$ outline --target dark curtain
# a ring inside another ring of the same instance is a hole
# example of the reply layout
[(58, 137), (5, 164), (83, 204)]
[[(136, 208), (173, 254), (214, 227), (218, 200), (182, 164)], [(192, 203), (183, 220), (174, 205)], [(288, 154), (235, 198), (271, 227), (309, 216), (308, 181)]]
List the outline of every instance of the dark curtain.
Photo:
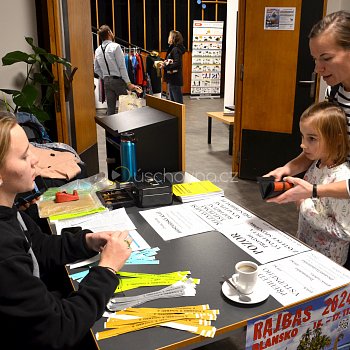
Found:
[[(158, 51), (159, 49), (159, 39), (158, 41), (159, 33), (159, 12), (158, 1), (153, 1), (147, 0), (146, 3), (146, 37), (147, 45), (146, 49), (150, 51), (154, 50)], [(142, 30), (143, 32), (143, 27)]]
[(168, 47), (169, 47), (168, 42), (168, 40), (169, 32), (174, 29), (174, 15), (173, 0), (165, 0), (161, 1), (161, 36), (162, 34), (161, 41), (161, 46), (162, 51), (167, 51)]
[[(99, 26), (104, 25), (108, 25), (113, 31), (113, 25), (112, 8), (111, 1), (98, 1), (98, 6), (99, 22)], [(91, 11), (93, 7), (95, 12), (96, 10), (96, 4), (94, 0), (92, 0), (91, 3)], [(96, 12), (95, 15), (96, 17)]]
[[(114, 0), (115, 33), (118, 38), (150, 51), (155, 50), (159, 50), (166, 51), (168, 47), (168, 35), (170, 30), (174, 29), (174, 4), (173, 0), (161, 0), (161, 33), (159, 33), (159, 0), (146, 0), (146, 43), (144, 43), (144, 31), (143, 0), (130, 0), (130, 28), (131, 36), (129, 39), (128, 6), (128, 0)], [(188, 13), (188, 4), (187, 0), (176, 0), (176, 29), (182, 33), (184, 40), (184, 44), (187, 50), (192, 51), (193, 20), (202, 20), (202, 6), (193, 0), (190, 1), (190, 13)], [(98, 0), (98, 5), (99, 25), (106, 24), (112, 27), (113, 23), (112, 8), (112, 0)], [(204, 14), (204, 20), (215, 20), (216, 4), (207, 4)], [(218, 21), (226, 21), (226, 4), (218, 4)], [(91, 0), (92, 26), (96, 26), (96, 0)], [(189, 28), (190, 32), (189, 34), (190, 42), (188, 42), (188, 18), (190, 24)], [(159, 48), (159, 34), (161, 34), (161, 48)]]
[[(126, 0), (119, 0), (114, 2), (114, 7), (115, 29), (115, 36), (127, 42), (131, 42), (129, 41), (128, 28), (128, 1)], [(109, 3), (111, 3), (111, 1), (105, 0), (103, 0)], [(141, 31), (141, 25), (139, 28), (140, 28)], [(101, 2), (101, 0), (98, 1)], [(115, 41), (118, 42), (118, 40)], [(143, 31), (143, 26), (142, 29)]]
[(130, 19), (131, 38), (129, 38), (129, 42), (133, 43), (139, 47), (143, 48), (145, 47), (144, 38), (144, 32), (143, 27), (144, 29), (143, 8), (143, 1), (141, 0), (131, 0), (130, 3), (130, 13), (131, 21)]
[(189, 45), (188, 47), (189, 43), (187, 42), (188, 36), (188, 28), (187, 24), (188, 20), (188, 12), (187, 1), (177, 1), (176, 12), (176, 30), (180, 31), (183, 36), (184, 41), (184, 45), (186, 49), (186, 50), (190, 50)]

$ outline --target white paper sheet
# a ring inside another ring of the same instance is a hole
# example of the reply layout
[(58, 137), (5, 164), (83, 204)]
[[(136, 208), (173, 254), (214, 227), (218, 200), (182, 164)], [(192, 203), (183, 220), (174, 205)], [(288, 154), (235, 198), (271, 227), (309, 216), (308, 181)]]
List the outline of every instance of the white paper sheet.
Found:
[(253, 257), (262, 264), (280, 259), (310, 250), (307, 246), (279, 230), (262, 220), (256, 217), (237, 225), (227, 222), (221, 224), (218, 230), (239, 247)]
[(112, 211), (108, 211), (80, 217), (69, 219), (64, 220), (60, 220), (52, 222), (55, 225), (57, 234), (61, 234), (62, 229), (66, 227), (70, 227), (79, 226), (83, 229), (88, 229), (93, 232), (108, 231), (136, 230), (135, 226), (127, 214), (124, 208), (120, 208)]
[(259, 266), (259, 277), (264, 283), (269, 290), (271, 295), (283, 305), (285, 306), (325, 292), (350, 282), (350, 271), (337, 264), (323, 255), (315, 251), (311, 250), (306, 252), (274, 262)]
[(242, 223), (247, 221), (256, 217), (255, 215), (233, 202), (224, 197), (218, 197), (209, 199), (186, 204), (200, 217), (215, 229), (219, 230), (220, 225), (225, 223), (229, 223), (233, 225)]
[(209, 231), (212, 231), (212, 227), (209, 225), (199, 217), (185, 205), (175, 205), (153, 209), (142, 211), (140, 213), (153, 228), (165, 241), (178, 238), (192, 235)]

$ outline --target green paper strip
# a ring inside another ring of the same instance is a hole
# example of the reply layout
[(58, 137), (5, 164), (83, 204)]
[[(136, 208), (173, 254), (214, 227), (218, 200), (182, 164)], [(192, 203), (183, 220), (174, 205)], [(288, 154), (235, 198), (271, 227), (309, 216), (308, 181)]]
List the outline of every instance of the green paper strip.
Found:
[(51, 216), (49, 218), (51, 221), (56, 220), (61, 220), (73, 218), (83, 216), (92, 214), (109, 210), (104, 207), (99, 207), (99, 208), (88, 211), (81, 212), (77, 213), (70, 213), (57, 215)]

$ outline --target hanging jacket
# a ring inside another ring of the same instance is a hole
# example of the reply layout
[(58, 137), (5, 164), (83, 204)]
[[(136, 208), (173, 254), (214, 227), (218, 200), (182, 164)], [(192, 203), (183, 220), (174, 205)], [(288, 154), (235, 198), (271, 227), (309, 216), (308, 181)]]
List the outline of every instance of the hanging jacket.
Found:
[(160, 69), (155, 67), (155, 63), (156, 61), (160, 61), (162, 60), (159, 55), (148, 55), (146, 59), (146, 71), (150, 78), (152, 90), (153, 93), (161, 93), (162, 89), (161, 88), (161, 74)]
[(136, 73), (136, 84), (140, 86), (146, 86), (146, 82), (144, 70), (143, 63), (140, 53), (139, 55), (138, 53), (135, 55), (138, 63)]

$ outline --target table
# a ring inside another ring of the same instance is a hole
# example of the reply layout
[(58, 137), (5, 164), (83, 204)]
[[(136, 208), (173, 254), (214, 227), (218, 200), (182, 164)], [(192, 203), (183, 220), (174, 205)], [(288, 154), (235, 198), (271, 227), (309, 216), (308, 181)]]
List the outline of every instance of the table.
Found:
[(212, 121), (212, 118), (216, 119), (224, 123), (229, 125), (229, 155), (232, 155), (233, 145), (233, 134), (234, 116), (226, 116), (225, 117), (224, 112), (207, 112), (208, 120), (208, 144), (211, 144)]
[[(143, 209), (132, 207), (126, 209), (130, 218), (150, 246), (160, 248), (156, 258), (160, 260), (160, 265), (125, 265), (121, 271), (152, 273), (158, 274), (184, 270), (189, 270), (194, 278), (200, 278), (196, 296), (156, 300), (140, 305), (140, 307), (178, 307), (182, 306), (208, 304), (211, 309), (219, 309), (220, 313), (217, 319), (212, 325), (218, 328), (214, 338), (206, 338), (186, 332), (162, 327), (155, 327), (125, 334), (98, 341), (94, 337), (95, 332), (104, 331), (105, 317), (95, 322), (91, 330), (90, 337), (86, 341), (87, 345), (83, 350), (94, 349), (106, 350), (119, 349), (141, 349), (145, 350), (158, 349), (166, 350), (175, 349), (191, 349), (214, 342), (230, 336), (237, 330), (246, 326), (249, 319), (262, 316), (268, 313), (275, 313), (308, 300), (312, 300), (339, 288), (348, 282), (332, 280), (327, 290), (324, 288), (312, 296), (287, 303), (280, 302), (271, 295), (264, 301), (258, 304), (248, 305), (237, 304), (227, 299), (221, 291), (222, 275), (232, 275), (236, 262), (244, 260), (251, 260), (260, 263), (221, 233), (213, 231), (198, 234), (168, 241), (164, 241), (143, 218), (140, 213)], [(127, 296), (138, 295), (160, 289), (160, 287), (148, 287), (127, 291), (123, 294)], [(299, 256), (304, 253), (298, 253), (294, 256)], [(276, 256), (271, 260), (279, 260)], [(75, 280), (73, 287), (77, 287)], [(311, 252), (307, 247), (306, 251)], [(260, 226), (263, 230), (265, 226)]]
[[(190, 270), (193, 277), (200, 278), (201, 282), (197, 287), (197, 293), (195, 297), (186, 297), (156, 300), (139, 306), (142, 307), (172, 307), (188, 305), (209, 304), (211, 309), (220, 309), (220, 314), (213, 324), (217, 329), (214, 339), (201, 337), (187, 332), (161, 327), (156, 327), (98, 341), (98, 348), (102, 350), (123, 349), (140, 349), (144, 350), (159, 349), (192, 349), (228, 337), (232, 331), (245, 326), (247, 319), (278, 308), (282, 306), (271, 296), (263, 303), (248, 307), (236, 304), (225, 298), (221, 291), (222, 274), (232, 275), (235, 263), (242, 260), (253, 260), (248, 254), (241, 250), (220, 233), (214, 231), (164, 242), (139, 213), (140, 209), (133, 207), (125, 209), (136, 227), (151, 247), (160, 247), (157, 257), (160, 261), (160, 265), (126, 265), (122, 271), (129, 271), (151, 273), (163, 273), (181, 270)], [(129, 291), (124, 294), (127, 296), (149, 292), (161, 289), (158, 287), (153, 288), (140, 288), (134, 291)], [(94, 334), (98, 331), (102, 331), (105, 318), (101, 318), (95, 324), (92, 330)]]
[[(92, 349), (108, 350), (117, 349), (141, 349), (145, 350), (160, 349), (164, 350), (177, 349), (193, 349), (197, 347), (212, 343), (230, 336), (237, 330), (246, 326), (249, 319), (262, 316), (267, 313), (272, 313), (286, 309), (293, 305), (302, 303), (306, 300), (312, 300), (342, 286), (334, 279), (329, 289), (320, 291), (310, 297), (286, 304), (277, 300), (271, 295), (263, 302), (251, 305), (236, 304), (225, 297), (221, 291), (222, 283), (222, 275), (232, 276), (236, 262), (244, 260), (251, 260), (261, 265), (261, 256), (259, 262), (223, 234), (216, 231), (207, 232), (168, 241), (164, 241), (139, 212), (150, 208), (141, 209), (136, 207), (126, 208), (127, 213), (139, 232), (151, 247), (160, 247), (156, 258), (160, 261), (160, 265), (125, 265), (121, 271), (152, 273), (156, 274), (190, 270), (192, 277), (201, 279), (197, 289), (196, 296), (154, 300), (141, 305), (140, 307), (153, 307), (158, 308), (208, 304), (211, 309), (218, 309), (220, 313), (216, 321), (212, 324), (217, 330), (214, 338), (205, 338), (188, 332), (162, 327), (154, 327), (98, 341), (94, 338), (95, 332), (103, 331), (105, 318), (96, 321), (91, 330), (88, 346), (83, 350)], [(158, 290), (164, 287), (146, 287), (127, 291), (123, 294), (127, 296), (138, 295)], [(184, 182), (188, 173), (181, 174), (176, 173), (171, 175), (182, 175), (184, 179), (172, 178)], [(271, 260), (279, 260), (278, 255)], [(303, 255), (298, 252), (295, 256)], [(260, 226), (263, 230), (266, 226)], [(76, 288), (76, 282), (72, 281)], [(305, 251), (310, 251), (307, 247)], [(177, 202), (173, 204), (181, 204)]]

